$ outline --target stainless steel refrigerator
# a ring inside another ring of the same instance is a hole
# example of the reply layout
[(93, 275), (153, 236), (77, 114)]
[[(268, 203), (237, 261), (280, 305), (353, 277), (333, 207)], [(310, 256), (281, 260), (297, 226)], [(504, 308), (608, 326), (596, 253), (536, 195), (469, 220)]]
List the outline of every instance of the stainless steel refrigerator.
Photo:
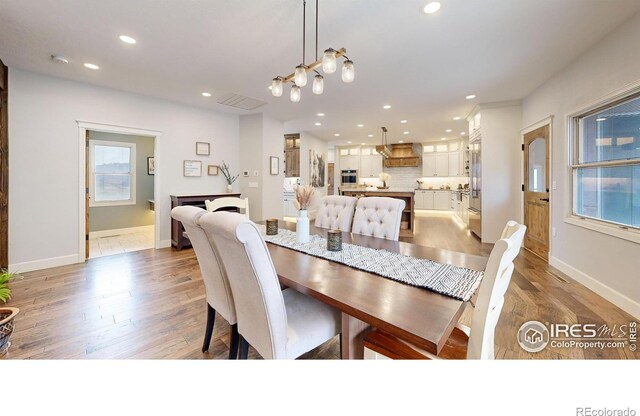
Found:
[(472, 232), (481, 238), (481, 195), (482, 185), (481, 152), (481, 142), (480, 137), (470, 139), (470, 145), (469, 143), (470, 153), (470, 188), (469, 213), (469, 227)]

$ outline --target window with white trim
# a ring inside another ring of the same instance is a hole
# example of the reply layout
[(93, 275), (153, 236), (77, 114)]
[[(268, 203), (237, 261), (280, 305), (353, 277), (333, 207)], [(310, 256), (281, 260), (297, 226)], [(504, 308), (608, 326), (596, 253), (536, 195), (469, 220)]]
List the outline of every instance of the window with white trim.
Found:
[(136, 201), (136, 145), (131, 143), (90, 140), (90, 177), (89, 190), (91, 207), (126, 205), (134, 205)]
[(573, 215), (626, 229), (640, 229), (640, 93), (636, 93), (592, 110), (573, 118), (574, 145), (572, 159), (573, 187)]

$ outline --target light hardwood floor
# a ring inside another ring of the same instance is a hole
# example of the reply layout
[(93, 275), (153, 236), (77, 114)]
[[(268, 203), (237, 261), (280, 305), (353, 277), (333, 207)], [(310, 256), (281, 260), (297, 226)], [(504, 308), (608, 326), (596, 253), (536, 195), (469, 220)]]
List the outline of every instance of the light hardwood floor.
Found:
[[(12, 340), (13, 344), (5, 359), (109, 359), (113, 358), (196, 359), (227, 358), (230, 326), (221, 318), (217, 318), (210, 350), (205, 355), (200, 351), (204, 333), (206, 310), (204, 290), (197, 262), (191, 249), (181, 250), (163, 249), (141, 251), (91, 259), (85, 264), (67, 266), (24, 274), (24, 279), (13, 284), (13, 298), (8, 305), (21, 308)], [(610, 303), (551, 267), (534, 255), (523, 250), (516, 261), (516, 270), (506, 296), (504, 309), (496, 331), (496, 358), (640, 358), (640, 354), (624, 349), (591, 350), (547, 348), (539, 354), (527, 354), (517, 345), (516, 334), (521, 324), (529, 320), (563, 323), (586, 323), (627, 325), (633, 318)], [(416, 217), (416, 233), (410, 242), (474, 254), (489, 255), (492, 246), (482, 244), (448, 213), (419, 212)], [(336, 338), (301, 357), (339, 359), (339, 344)], [(468, 324), (472, 311), (470, 307), (461, 319)], [(250, 350), (250, 358), (259, 358), (254, 350)]]

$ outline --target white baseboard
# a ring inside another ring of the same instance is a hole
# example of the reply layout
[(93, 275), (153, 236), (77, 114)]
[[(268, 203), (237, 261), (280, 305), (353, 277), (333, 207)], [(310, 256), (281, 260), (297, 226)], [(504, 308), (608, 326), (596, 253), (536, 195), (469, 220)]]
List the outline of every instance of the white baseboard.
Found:
[(575, 280), (625, 311), (634, 317), (640, 320), (640, 303), (609, 287), (594, 278), (566, 263), (552, 256), (549, 265), (555, 267)]
[(75, 254), (63, 256), (19, 263), (9, 264), (9, 271), (13, 272), (22, 273), (67, 265), (78, 263), (78, 255)]
[(89, 238), (92, 239), (113, 236), (143, 232), (147, 232), (154, 231), (154, 225), (148, 225), (146, 226), (142, 226), (125, 228), (108, 230), (97, 231), (89, 233)]
[(169, 239), (167, 240), (161, 240), (159, 243), (158, 249), (162, 248), (166, 248), (171, 247), (171, 240)]

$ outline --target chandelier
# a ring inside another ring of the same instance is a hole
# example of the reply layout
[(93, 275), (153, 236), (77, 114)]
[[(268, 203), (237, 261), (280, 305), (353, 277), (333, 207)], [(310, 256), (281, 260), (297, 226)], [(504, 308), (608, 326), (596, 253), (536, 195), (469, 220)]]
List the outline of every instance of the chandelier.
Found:
[(345, 59), (342, 66), (342, 82), (349, 83), (355, 79), (354, 64), (346, 55), (346, 48), (341, 48), (338, 50), (331, 48), (325, 50), (321, 59), (318, 58), (318, 0), (316, 0), (315, 49), (315, 61), (307, 66), (306, 61), (306, 0), (303, 0), (303, 25), (302, 48), (302, 63), (296, 67), (294, 72), (285, 77), (281, 76), (277, 76), (272, 80), (271, 91), (273, 96), (278, 97), (282, 96), (284, 84), (288, 82), (292, 82), (290, 94), (290, 100), (293, 102), (299, 102), (301, 97), (301, 87), (307, 86), (307, 72), (313, 71), (316, 74), (313, 79), (312, 88), (312, 92), (317, 95), (323, 94), (324, 88), (324, 78), (317, 69), (321, 65), (323, 73), (328, 74), (334, 73), (337, 69), (337, 58), (344, 57)]

